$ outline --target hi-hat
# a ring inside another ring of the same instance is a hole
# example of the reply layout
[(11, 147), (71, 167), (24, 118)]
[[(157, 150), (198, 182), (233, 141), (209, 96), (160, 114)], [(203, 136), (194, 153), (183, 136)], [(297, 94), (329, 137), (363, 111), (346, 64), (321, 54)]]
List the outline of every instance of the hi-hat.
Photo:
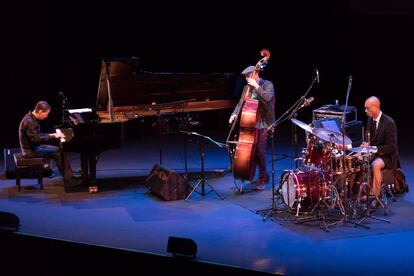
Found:
[(308, 132), (313, 133), (313, 128), (310, 126), (304, 123), (303, 122), (293, 118), (290, 120), (295, 124), (303, 129)]
[(377, 149), (378, 150), (376, 146), (370, 146), (366, 147), (355, 147), (350, 149), (351, 152), (357, 154), (375, 153), (377, 153)]
[(313, 128), (313, 134), (319, 138), (323, 140), (337, 144), (346, 144), (344, 145), (352, 144), (352, 142), (350, 138), (345, 135), (323, 128)]

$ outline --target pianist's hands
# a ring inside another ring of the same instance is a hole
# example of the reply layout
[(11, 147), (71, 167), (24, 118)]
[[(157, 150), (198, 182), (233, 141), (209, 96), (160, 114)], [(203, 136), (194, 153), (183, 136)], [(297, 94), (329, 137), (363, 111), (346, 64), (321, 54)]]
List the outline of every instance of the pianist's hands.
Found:
[(51, 134), (50, 134), (53, 138), (60, 139), (65, 138), (65, 136), (62, 132), (58, 133), (60, 132), (56, 132)]

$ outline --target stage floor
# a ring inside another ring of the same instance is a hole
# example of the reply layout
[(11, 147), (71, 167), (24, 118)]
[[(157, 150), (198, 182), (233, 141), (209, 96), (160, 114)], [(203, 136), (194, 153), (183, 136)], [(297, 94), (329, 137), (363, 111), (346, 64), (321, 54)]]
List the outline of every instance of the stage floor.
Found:
[[(168, 237), (173, 236), (193, 239), (198, 245), (197, 260), (235, 266), (265, 272), (295, 275), (300, 274), (386, 274), (391, 273), (412, 274), (414, 269), (411, 263), (413, 258), (412, 245), (414, 238), (414, 197), (412, 192), (398, 197), (397, 202), (389, 202), (390, 215), (384, 217), (380, 208), (376, 215), (389, 219), (391, 223), (368, 219), (364, 222), (370, 229), (355, 226), (349, 223), (329, 227), (329, 232), (320, 230), (321, 222), (301, 224), (294, 224), (288, 215), (283, 213), (266, 220), (255, 211), (270, 207), (272, 203), (272, 185), (268, 184), (264, 191), (255, 191), (247, 183), (242, 194), (237, 192), (231, 173), (226, 173), (229, 163), (227, 151), (209, 142), (206, 148), (205, 163), (209, 184), (225, 199), (221, 200), (214, 191), (204, 196), (194, 193), (188, 200), (164, 201), (149, 193), (144, 183), (153, 165), (159, 162), (159, 149), (156, 139), (142, 141), (126, 141), (121, 149), (106, 152), (101, 155), (97, 170), (99, 192), (90, 194), (86, 186), (74, 192), (65, 192), (60, 175), (45, 179), (44, 190), (40, 191), (35, 180), (23, 179), (21, 192), (16, 191), (15, 180), (2, 178), (0, 182), (0, 210), (15, 213), (21, 220), (20, 232), (30, 234), (72, 241), (139, 251), (169, 256), (166, 250)], [(185, 158), (181, 139), (173, 136), (164, 141), (162, 152), (163, 167), (183, 174)], [(279, 178), (285, 170), (292, 168), (290, 141), (277, 141), (276, 146), (275, 185), (279, 185)], [(193, 186), (201, 167), (197, 143), (191, 142), (187, 146), (188, 171)], [(401, 155), (403, 169), (410, 185), (414, 179), (414, 158), (407, 153)], [(73, 168), (79, 167), (79, 159), (74, 153), (70, 155)], [(271, 172), (271, 154), (268, 158), (268, 168)], [(211, 187), (205, 185), (207, 193)], [(219, 173), (222, 168), (224, 173)]]

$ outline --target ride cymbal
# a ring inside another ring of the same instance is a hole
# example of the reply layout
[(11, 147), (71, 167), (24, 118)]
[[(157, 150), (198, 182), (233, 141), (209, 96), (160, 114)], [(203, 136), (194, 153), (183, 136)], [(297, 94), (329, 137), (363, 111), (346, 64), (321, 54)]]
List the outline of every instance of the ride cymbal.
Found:
[(345, 135), (341, 134), (343, 133), (339, 133), (323, 128), (313, 128), (313, 134), (319, 138), (323, 140), (337, 144), (345, 144), (345, 145), (352, 144), (352, 142), (350, 138)]

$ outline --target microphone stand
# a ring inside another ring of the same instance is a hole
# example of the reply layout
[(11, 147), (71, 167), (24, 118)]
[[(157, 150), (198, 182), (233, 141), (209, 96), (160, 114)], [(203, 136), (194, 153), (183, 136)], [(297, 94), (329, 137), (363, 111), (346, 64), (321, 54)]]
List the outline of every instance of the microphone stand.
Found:
[[(292, 139), (291, 148), (292, 148), (291, 153), (292, 158), (291, 159), (291, 169), (293, 169), (293, 161), (295, 161), (295, 169), (299, 168), (298, 167), (298, 163), (297, 160), (298, 156), (297, 151), (297, 131), (296, 126), (293, 122), (291, 125), (291, 135)], [(292, 117), (296, 119), (297, 117), (297, 113), (294, 113)]]
[(67, 118), (66, 114), (69, 107), (67, 98), (61, 90), (58, 94), (61, 100), (61, 104), (62, 120), (62, 126), (70, 126), (70, 122), (69, 118)]
[[(297, 119), (297, 111), (298, 111), (303, 107), (307, 106), (311, 103), (306, 100), (306, 97), (308, 94), (312, 89), (315, 83), (319, 83), (319, 74), (317, 70), (316, 69), (316, 73), (311, 83), (306, 91), (292, 107), (292, 108), (287, 111), (289, 111), (293, 109), (288, 117), (289, 120), (293, 118)], [(292, 141), (291, 145), (292, 149), (291, 168), (292, 170), (293, 166), (293, 162), (295, 159), (295, 169), (299, 168), (298, 167), (297, 158), (297, 136), (296, 125), (292, 123), (291, 128), (291, 136)]]
[(343, 204), (339, 199), (340, 208), (343, 218), (338, 221), (331, 223), (325, 226), (327, 227), (341, 223), (350, 223), (356, 225), (354, 226), (359, 226), (363, 227), (368, 228), (368, 227), (360, 223), (349, 220), (347, 209), (353, 205), (349, 203), (350, 198), (349, 194), (350, 190), (347, 186), (347, 182), (348, 174), (346, 162), (346, 156), (345, 133), (345, 118), (348, 105), (348, 100), (352, 85), (352, 75), (350, 75), (348, 80), (348, 84), (345, 104), (344, 109), (341, 120), (342, 144), (342, 150), (343, 152), (342, 157), (343, 167), (342, 188), (343, 196), (344, 200)]
[[(276, 203), (275, 173), (276, 169), (275, 168), (275, 147), (274, 136), (275, 128), (283, 122), (287, 120), (292, 118), (300, 109), (308, 105), (305, 98), (306, 96), (312, 88), (315, 83), (318, 79), (317, 74), (313, 79), (309, 87), (303, 96), (300, 97), (283, 115), (267, 128), (267, 131), (271, 133), (272, 149), (272, 203), (271, 207), (263, 209), (257, 210), (256, 214), (263, 212), (268, 212), (263, 217), (263, 221), (267, 221), (267, 218), (272, 217), (278, 213), (284, 212), (284, 210), (278, 210)], [(287, 185), (287, 193), (289, 196), (289, 185)], [(280, 194), (278, 191), (278, 195), (280, 198)]]

